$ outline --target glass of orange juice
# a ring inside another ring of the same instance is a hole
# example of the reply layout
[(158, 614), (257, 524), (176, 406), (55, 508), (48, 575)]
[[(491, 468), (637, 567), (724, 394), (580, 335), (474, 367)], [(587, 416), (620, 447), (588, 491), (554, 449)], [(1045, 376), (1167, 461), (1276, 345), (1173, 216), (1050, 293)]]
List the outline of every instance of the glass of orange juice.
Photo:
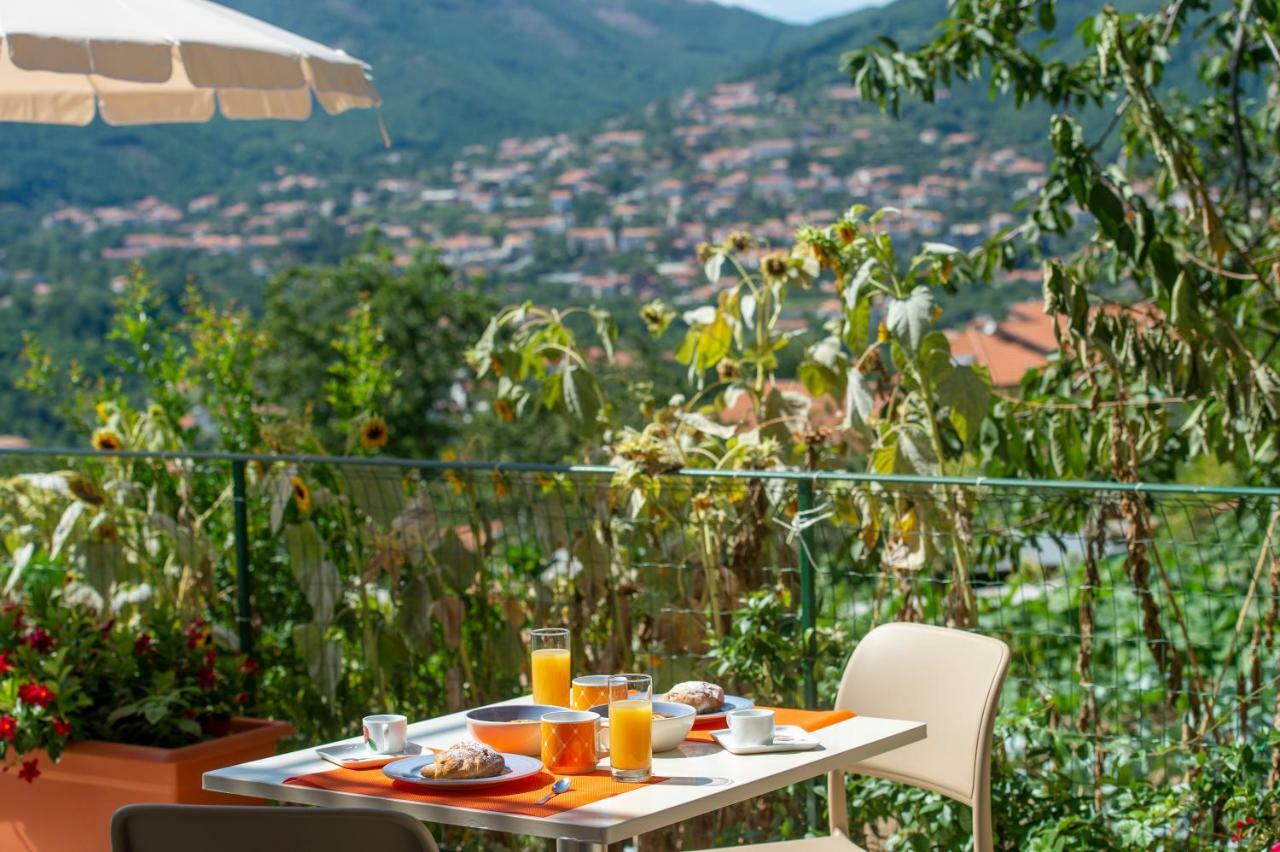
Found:
[(531, 657), (533, 704), (570, 707), (570, 662), (569, 631), (565, 628), (539, 628), (531, 631)]
[(610, 701), (609, 706), (609, 755), (613, 780), (621, 782), (642, 782), (650, 780), (652, 764), (652, 677), (641, 674), (612, 675), (609, 680)]
[[(610, 675), (585, 675), (577, 677), (572, 680), (571, 694), (571, 707), (575, 710), (590, 710), (595, 707), (607, 705), (611, 698)], [(614, 688), (611, 692), (625, 698), (625, 684)]]

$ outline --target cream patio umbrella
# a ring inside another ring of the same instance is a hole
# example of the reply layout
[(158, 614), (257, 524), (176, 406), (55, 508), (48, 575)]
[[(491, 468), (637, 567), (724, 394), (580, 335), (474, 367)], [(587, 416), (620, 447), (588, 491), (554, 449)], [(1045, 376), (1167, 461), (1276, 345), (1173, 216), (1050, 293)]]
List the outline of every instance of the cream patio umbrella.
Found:
[(330, 115), (381, 103), (362, 62), (340, 50), (332, 49), (207, 0), (0, 0), (0, 121), (77, 125), (91, 124), (96, 111), (110, 125), (208, 121), (217, 109), (228, 119), (305, 119), (310, 115), (312, 95)]

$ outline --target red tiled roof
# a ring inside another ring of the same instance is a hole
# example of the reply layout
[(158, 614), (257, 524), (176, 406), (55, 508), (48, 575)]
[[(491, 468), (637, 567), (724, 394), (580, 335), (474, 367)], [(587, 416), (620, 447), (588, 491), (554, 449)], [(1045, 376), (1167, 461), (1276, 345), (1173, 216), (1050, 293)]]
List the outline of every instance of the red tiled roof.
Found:
[(1005, 319), (999, 322), (988, 319), (974, 320), (961, 329), (947, 331), (946, 335), (951, 345), (952, 355), (956, 360), (985, 366), (989, 370), (994, 386), (1006, 388), (1016, 386), (1028, 370), (1046, 364), (1049, 355), (1058, 349), (1054, 331), (1055, 319), (1045, 314), (1041, 303), (1036, 300), (1010, 305)]

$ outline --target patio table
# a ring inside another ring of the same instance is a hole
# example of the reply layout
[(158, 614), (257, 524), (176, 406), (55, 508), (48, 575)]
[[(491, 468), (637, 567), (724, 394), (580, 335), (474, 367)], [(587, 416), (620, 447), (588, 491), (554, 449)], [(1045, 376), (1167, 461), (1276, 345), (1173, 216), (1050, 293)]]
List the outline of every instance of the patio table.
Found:
[[(206, 790), (319, 807), (370, 807), (403, 812), (418, 820), (557, 840), (557, 851), (602, 850), (608, 844), (662, 828), (760, 796), (920, 740), (926, 737), (926, 725), (919, 722), (856, 716), (813, 732), (821, 746), (809, 751), (738, 756), (709, 743), (686, 741), (675, 751), (654, 754), (653, 775), (667, 780), (656, 783), (635, 785), (635, 789), (550, 816), (536, 817), (466, 807), (464, 799), (455, 805), (420, 802), (314, 788), (285, 783), (289, 778), (334, 769), (310, 748), (204, 773), (203, 785)], [(463, 712), (411, 724), (410, 740), (425, 747), (444, 748), (468, 736)], [(330, 745), (359, 742), (357, 736)], [(507, 703), (529, 703), (528, 696)]]

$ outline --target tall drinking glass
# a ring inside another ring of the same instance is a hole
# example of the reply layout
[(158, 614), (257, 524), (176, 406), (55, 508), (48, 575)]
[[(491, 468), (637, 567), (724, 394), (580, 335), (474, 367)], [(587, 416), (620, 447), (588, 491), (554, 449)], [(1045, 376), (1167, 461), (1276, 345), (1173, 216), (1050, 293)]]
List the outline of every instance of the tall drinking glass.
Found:
[(613, 780), (621, 782), (642, 782), (650, 780), (652, 764), (652, 679), (650, 675), (624, 674), (610, 677), (609, 732), (609, 755)]
[(533, 704), (570, 707), (570, 664), (569, 631), (565, 628), (539, 628), (531, 631), (531, 659)]

